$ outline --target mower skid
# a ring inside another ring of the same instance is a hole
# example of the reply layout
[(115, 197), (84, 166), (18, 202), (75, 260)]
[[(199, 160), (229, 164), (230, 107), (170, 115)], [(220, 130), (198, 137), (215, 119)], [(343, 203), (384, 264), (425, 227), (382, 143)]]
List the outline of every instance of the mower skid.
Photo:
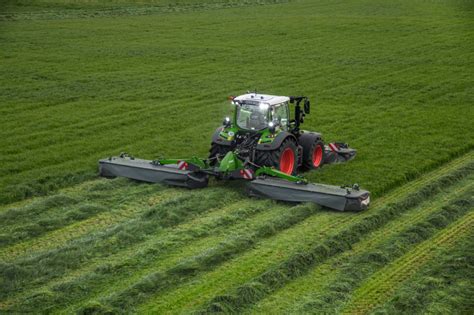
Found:
[(322, 206), (342, 211), (361, 211), (367, 209), (370, 202), (370, 195), (368, 191), (345, 188), (320, 184), (307, 184), (297, 183), (266, 177), (268, 178), (258, 178), (252, 181), (248, 185), (248, 191), (251, 196), (260, 197), (289, 202), (312, 202)]
[(158, 165), (154, 164), (149, 160), (137, 159), (125, 156), (126, 157), (112, 157), (105, 159), (99, 160), (99, 170), (100, 176), (107, 177), (124, 177), (140, 181), (155, 183), (160, 183), (189, 188), (199, 188), (206, 187), (208, 183), (208, 176), (203, 173), (179, 169), (177, 164), (165, 165)]

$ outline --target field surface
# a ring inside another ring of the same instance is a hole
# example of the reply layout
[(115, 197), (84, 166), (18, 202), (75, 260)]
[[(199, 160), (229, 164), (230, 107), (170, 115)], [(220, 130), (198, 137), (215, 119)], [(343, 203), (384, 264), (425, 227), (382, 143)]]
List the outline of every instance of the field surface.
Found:
[[(0, 313), (207, 313), (212, 312), (284, 314), (292, 313), (397, 314), (404, 313), (467, 314), (474, 313), (474, 85), (474, 2), (459, 0), (420, 1), (339, 0), (200, 0), (124, 1), (22, 0), (1, 2), (0, 13)], [(312, 181), (333, 184), (358, 183), (373, 194), (371, 207), (363, 213), (339, 213), (310, 204), (297, 205), (248, 198), (239, 183), (212, 182), (207, 190), (188, 190), (119, 179), (108, 180), (97, 177), (97, 160), (125, 151), (144, 158), (206, 156), (212, 132), (232, 109), (225, 97), (256, 89), (270, 94), (308, 95), (315, 105), (305, 122), (305, 128), (321, 132), (326, 141), (343, 140), (358, 149), (358, 157), (349, 163), (329, 166), (304, 174)]]

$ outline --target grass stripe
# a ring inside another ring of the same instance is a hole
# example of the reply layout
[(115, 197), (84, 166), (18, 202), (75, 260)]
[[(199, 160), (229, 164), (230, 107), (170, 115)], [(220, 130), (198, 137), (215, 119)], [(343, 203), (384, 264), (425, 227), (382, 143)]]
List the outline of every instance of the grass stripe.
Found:
[[(438, 235), (422, 243), (399, 259), (374, 274), (370, 279), (354, 292), (354, 296), (342, 312), (346, 314), (366, 314), (388, 299), (402, 283), (411, 277), (416, 273), (435, 256), (437, 251), (444, 248), (450, 248), (456, 244), (456, 242), (470, 232), (474, 226), (474, 212), (470, 212), (451, 226), (439, 232)], [(474, 210), (472, 203), (469, 210)]]
[[(269, 238), (278, 233), (304, 220), (315, 213), (318, 209), (312, 205), (299, 205), (288, 210), (286, 207), (280, 207), (279, 211), (267, 219), (256, 222), (255, 227), (248, 231), (242, 230), (235, 235), (230, 236), (214, 246), (211, 246), (201, 253), (197, 255), (189, 257), (183, 257), (183, 260), (171, 268), (164, 271), (157, 271), (149, 274), (144, 278), (137, 282), (130, 285), (127, 289), (115, 293), (111, 296), (102, 299), (102, 303), (115, 309), (127, 312), (133, 309), (135, 305), (146, 300), (147, 296), (151, 296), (157, 293), (174, 287), (186, 283), (200, 273), (209, 271), (238, 255), (248, 250), (264, 239)], [(85, 306), (82, 311), (87, 312), (90, 306)], [(94, 303), (94, 308), (97, 307)]]
[[(262, 212), (268, 209), (272, 203), (268, 201), (258, 202), (247, 202), (247, 206), (240, 201), (215, 210), (211, 210), (206, 214), (172, 228), (162, 230), (151, 238), (132, 247), (127, 248), (107, 257), (106, 263), (103, 259), (96, 259), (84, 267), (77, 269), (61, 278), (21, 297), (18, 297), (7, 303), (11, 305), (17, 304), (16, 308), (25, 311), (33, 305), (27, 301), (34, 300), (37, 307), (40, 302), (37, 297), (46, 292), (50, 292), (48, 301), (42, 304), (59, 306), (79, 302), (91, 295), (103, 294), (111, 289), (115, 283), (116, 288), (130, 282), (137, 281), (157, 266), (170, 268), (182, 259), (182, 255), (197, 255), (212, 244), (216, 244), (225, 238), (227, 232), (238, 231), (249, 228), (260, 220), (268, 220), (275, 210)], [(69, 297), (71, 292), (76, 292), (72, 302)], [(111, 279), (109, 273), (113, 269), (115, 276)]]
[(447, 203), (457, 198), (467, 190), (472, 189), (472, 185), (466, 187), (466, 180), (462, 180), (433, 198), (417, 207), (412, 208), (409, 212), (389, 222), (386, 226), (367, 235), (358, 243), (354, 245), (351, 249), (340, 254), (319, 265), (303, 277), (296, 279), (259, 302), (255, 306), (248, 310), (248, 312), (279, 313), (290, 313), (309, 295), (322, 290), (324, 286), (332, 281), (337, 271), (334, 270), (335, 266), (341, 266), (354, 257), (379, 245), (386, 239), (392, 238), (397, 234), (415, 224), (422, 222), (432, 213), (438, 211)]
[[(0, 292), (6, 296), (10, 296), (20, 289), (59, 277), (69, 270), (77, 268), (87, 263), (93, 259), (105, 258), (109, 255), (134, 245), (148, 238), (153, 237), (154, 233), (165, 228), (170, 228), (187, 221), (210, 210), (209, 203), (219, 206), (241, 198), (238, 194), (229, 190), (217, 187), (208, 190), (208, 194), (204, 196), (198, 195), (199, 191), (189, 192), (184, 196), (177, 197), (150, 207), (144, 200), (138, 209), (142, 209), (139, 216), (126, 220), (122, 223), (105, 230), (68, 243), (64, 246), (32, 256), (23, 257), (5, 264), (5, 268), (14, 272), (6, 272), (3, 286), (10, 289)], [(137, 203), (132, 209), (137, 212)], [(33, 268), (33, 266), (41, 266), (41, 268)]]
[[(372, 206), (368, 212), (355, 215), (334, 213), (327, 217), (323, 215), (317, 215), (306, 220), (307, 225), (298, 226), (280, 235), (275, 239), (255, 249), (255, 251), (235, 259), (232, 263), (210, 274), (199, 281), (200, 284), (183, 287), (164, 295), (160, 295), (141, 307), (140, 311), (164, 312), (172, 310), (178, 311), (180, 306), (185, 305), (189, 306), (204, 302), (206, 298), (211, 298), (213, 294), (217, 294), (238, 283), (249, 281), (270, 266), (288, 259), (289, 255), (299, 250), (307, 251), (316, 240), (326, 239), (328, 235), (335, 234), (344, 229), (356, 220), (360, 221), (378, 211), (377, 207)], [(394, 191), (392, 196), (385, 197), (382, 204), (373, 203), (378, 207), (383, 206), (403, 197), (410, 196), (414, 199), (413, 191), (421, 188), (432, 182), (441, 181), (440, 186), (444, 181), (447, 173), (456, 171), (462, 175), (463, 169), (471, 161), (468, 157), (464, 156), (453, 161), (444, 167), (432, 172), (412, 182), (408, 189), (402, 187)], [(424, 188), (428, 191), (433, 187), (428, 185)], [(292, 252), (287, 250), (288, 246), (293, 247)], [(212, 285), (217, 287), (211, 290)]]
[[(139, 198), (134, 202), (129, 202), (115, 208), (111, 207), (107, 212), (103, 212), (90, 218), (68, 225), (64, 227), (47, 233), (39, 237), (25, 241), (0, 249), (0, 261), (6, 262), (15, 260), (26, 255), (32, 256), (64, 246), (72, 240), (101, 231), (106, 228), (120, 224), (134, 217), (144, 211), (143, 206), (156, 203), (157, 201), (164, 202), (182, 196), (185, 191), (167, 188), (161, 191), (163, 187), (147, 185), (143, 187), (152, 188), (147, 191), (138, 191)], [(126, 194), (133, 194), (129, 190)]]
[(389, 300), (372, 312), (378, 314), (382, 313), (409, 312), (412, 314), (469, 314), (473, 307), (472, 294), (474, 277), (472, 274), (474, 258), (474, 251), (472, 251), (474, 244), (474, 235), (471, 229), (468, 236), (462, 239), (453, 247), (437, 252), (436, 256), (431, 259), (430, 263), (425, 266), (412, 278), (401, 286)]
[[(461, 179), (474, 168), (474, 164), (471, 163), (466, 166), (422, 188), (419, 192), (412, 194), (404, 200), (391, 205), (352, 225), (323, 242), (317, 242), (307, 251), (295, 254), (279, 265), (261, 274), (250, 282), (246, 283), (230, 293), (223, 295), (217, 296), (211, 300), (203, 310), (208, 311), (220, 310), (218, 309), (237, 311), (249, 306), (255, 303), (292, 280), (299, 277), (315, 264), (323, 261), (346, 250), (356, 243), (359, 242), (362, 236), (379, 228), (384, 225), (392, 219), (397, 217), (420, 203), (424, 200), (436, 194), (439, 188), (445, 186), (449, 185)], [(250, 291), (254, 293), (251, 295), (245, 293)]]

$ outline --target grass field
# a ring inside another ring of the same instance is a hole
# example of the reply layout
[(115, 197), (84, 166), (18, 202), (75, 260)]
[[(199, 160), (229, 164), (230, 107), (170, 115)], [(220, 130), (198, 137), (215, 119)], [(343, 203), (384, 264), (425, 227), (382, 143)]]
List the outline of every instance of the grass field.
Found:
[[(472, 313), (474, 217), (474, 6), (470, 0), (409, 1), (265, 0), (161, 0), (153, 1), (19, 0), (0, 4), (0, 287), (0, 313), (52, 312), (57, 313), (206, 313), (211, 312), (274, 313)], [(119, 179), (109, 180), (97, 178), (97, 160), (124, 151), (139, 157), (207, 155), (211, 133), (232, 109), (225, 97), (255, 89), (276, 95), (307, 94), (315, 105), (305, 122), (305, 128), (322, 132), (326, 141), (341, 140), (358, 149), (358, 157), (347, 164), (331, 165), (305, 175), (312, 181), (334, 184), (357, 183), (372, 192), (373, 204), (364, 213), (339, 213), (308, 204), (295, 205), (247, 198), (240, 185), (213, 181), (208, 189), (192, 191)]]

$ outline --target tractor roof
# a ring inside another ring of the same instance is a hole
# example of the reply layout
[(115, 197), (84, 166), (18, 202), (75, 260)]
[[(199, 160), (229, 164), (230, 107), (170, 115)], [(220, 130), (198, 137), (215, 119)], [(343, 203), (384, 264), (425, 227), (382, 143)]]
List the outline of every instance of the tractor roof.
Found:
[(263, 94), (251, 93), (247, 94), (246, 94), (238, 96), (234, 98), (234, 101), (242, 102), (246, 102), (249, 101), (249, 103), (259, 102), (260, 103), (266, 103), (270, 105), (270, 106), (279, 104), (290, 100), (290, 98), (286, 96), (279, 96)]

